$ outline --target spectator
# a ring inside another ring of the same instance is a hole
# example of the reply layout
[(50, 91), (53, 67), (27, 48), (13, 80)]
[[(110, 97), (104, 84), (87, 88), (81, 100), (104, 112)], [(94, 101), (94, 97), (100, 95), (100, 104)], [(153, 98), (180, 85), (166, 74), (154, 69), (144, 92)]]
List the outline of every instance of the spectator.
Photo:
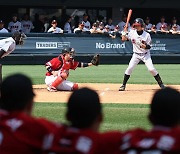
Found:
[(169, 33), (168, 28), (166, 25), (167, 24), (163, 24), (162, 26), (161, 24), (160, 31), (158, 32), (166, 34), (167, 33)]
[(90, 32), (84, 27), (84, 23), (82, 22), (81, 24), (80, 22), (78, 28), (76, 28), (74, 29), (74, 33), (78, 34), (83, 33), (85, 33)]
[(81, 88), (81, 89), (74, 91), (69, 98), (68, 101), (67, 105), (66, 118), (69, 122), (69, 125), (64, 127), (64, 129), (60, 128), (57, 133), (55, 137), (53, 149), (52, 151), (56, 151), (58, 153), (65, 153), (92, 154), (105, 154), (109, 153), (110, 154), (114, 152), (114, 150), (117, 150), (118, 144), (117, 144), (120, 140), (121, 133), (117, 132), (107, 133), (102, 134), (102, 135), (98, 133), (99, 131), (100, 125), (103, 119), (102, 108), (98, 94), (95, 91), (88, 88)]
[[(127, 16), (124, 14), (122, 18), (122, 21), (118, 23), (120, 33), (121, 32), (124, 30), (125, 23), (126, 25)], [(131, 25), (130, 27), (130, 22), (128, 25), (128, 30), (129, 32)]]
[(11, 53), (11, 52), (15, 50), (16, 45), (22, 45), (24, 41), (24, 40), (26, 37), (26, 35), (17, 31), (13, 33), (12, 36), (12, 37), (7, 38), (0, 40), (0, 58), (2, 58), (6, 56)]
[(83, 18), (82, 23), (83, 23), (86, 30), (89, 31), (91, 27), (91, 25), (89, 21), (88, 20), (89, 16), (85, 13), (83, 16)]
[(149, 131), (144, 130), (139, 128), (132, 130), (128, 131), (124, 134), (120, 148), (119, 148), (121, 152), (118, 153), (130, 153), (130, 151), (134, 153), (148, 153), (175, 154), (180, 153), (180, 129), (178, 126), (180, 122), (180, 93), (176, 90), (172, 88), (166, 88), (156, 91), (153, 97), (151, 102), (150, 107), (149, 119), (153, 126), (153, 128)]
[(120, 37), (120, 35), (119, 26), (117, 24), (114, 29), (114, 31), (112, 31), (112, 32), (110, 36), (112, 37), (110, 38), (116, 38), (117, 36)]
[(34, 27), (31, 20), (30, 19), (29, 15), (28, 14), (24, 14), (23, 19), (21, 22), (22, 30), (22, 32), (26, 33), (30, 33), (31, 31)]
[(113, 22), (111, 18), (109, 18), (107, 24), (105, 25), (108, 25), (110, 30), (110, 31), (114, 31), (115, 26), (114, 26), (112, 22)]
[(66, 22), (64, 26), (64, 32), (71, 33), (72, 33), (72, 29), (71, 24), (72, 17), (70, 16), (68, 16)]
[(51, 23), (52, 27), (48, 30), (48, 33), (63, 33), (63, 30), (61, 28), (57, 27), (57, 21), (55, 20), (54, 19)]
[(165, 17), (163, 15), (160, 19), (160, 21), (156, 26), (157, 31), (161, 31), (161, 26), (163, 25), (167, 27), (167, 23), (165, 21)]
[(36, 13), (34, 17), (35, 18), (33, 23), (34, 27), (33, 32), (35, 32), (39, 33), (44, 32), (45, 27), (44, 29), (44, 23), (40, 20), (39, 16), (40, 15)]
[(31, 114), (34, 102), (33, 103), (33, 99), (35, 95), (33, 91), (31, 80), (27, 77), (23, 75), (19, 74), (15, 74), (5, 78), (1, 85), (0, 111), (0, 137), (1, 135), (0, 142), (1, 140), (0, 149), (0, 153), (3, 154), (11, 153), (26, 154), (42, 153), (50, 147), (52, 143), (53, 136), (53, 132), (55, 132), (56, 125), (44, 119), (37, 119), (32, 117)]
[(149, 32), (151, 32), (152, 26), (152, 24), (150, 22), (150, 18), (148, 17), (146, 17), (145, 22), (145, 30)]
[(91, 30), (90, 28), (90, 33), (98, 33), (97, 29), (98, 25), (97, 23), (93, 23)]
[(177, 23), (177, 19), (178, 18), (174, 17), (173, 16), (172, 21), (170, 28), (172, 29), (172, 27), (176, 25), (177, 26), (177, 30), (180, 31), (180, 27)]
[(15, 14), (12, 16), (12, 20), (13, 21), (9, 22), (8, 26), (8, 30), (12, 33), (14, 33), (16, 31), (21, 31), (21, 26), (22, 28), (21, 24), (17, 19), (17, 17), (18, 19), (17, 14)]
[(5, 27), (4, 29), (4, 24), (3, 20), (0, 20), (0, 33), (8, 33), (8, 31)]
[(100, 21), (99, 26), (97, 29), (98, 33), (104, 33), (104, 24), (105, 23), (101, 22)]
[(172, 26), (172, 27), (169, 32), (173, 34), (180, 34), (180, 31), (178, 27), (180, 26), (176, 24), (175, 24), (173, 25)]
[(156, 25), (152, 25), (151, 30), (152, 33), (156, 33), (157, 32)]

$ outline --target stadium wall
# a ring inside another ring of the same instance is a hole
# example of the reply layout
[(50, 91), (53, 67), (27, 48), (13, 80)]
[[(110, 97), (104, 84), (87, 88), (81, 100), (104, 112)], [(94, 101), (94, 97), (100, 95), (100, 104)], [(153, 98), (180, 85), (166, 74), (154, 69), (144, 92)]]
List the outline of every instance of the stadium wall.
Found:
[[(122, 42), (119, 35), (116, 39), (113, 39), (107, 35), (73, 34), (58, 34), (36, 33), (31, 33), (27, 35), (28, 37), (23, 46), (17, 46), (16, 50), (8, 56), (0, 60), (2, 64), (43, 64), (49, 60), (53, 57), (57, 56), (61, 53), (61, 49), (67, 46), (75, 47), (76, 52), (76, 56), (77, 60), (83, 61), (87, 61), (91, 59), (94, 54), (99, 53), (101, 56), (101, 64), (124, 64), (128, 63), (132, 55), (132, 46), (131, 42)], [(152, 34), (152, 46), (151, 53), (154, 63), (159, 63), (164, 64), (168, 63), (179, 64), (180, 62), (180, 35), (160, 34)], [(0, 37), (2, 39), (10, 36), (10, 34), (2, 34)]]

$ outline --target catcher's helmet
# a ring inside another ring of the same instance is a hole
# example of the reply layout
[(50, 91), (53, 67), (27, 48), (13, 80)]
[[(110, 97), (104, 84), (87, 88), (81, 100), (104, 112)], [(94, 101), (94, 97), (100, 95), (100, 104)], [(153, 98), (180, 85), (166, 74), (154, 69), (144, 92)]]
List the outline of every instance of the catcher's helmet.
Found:
[(139, 26), (143, 27), (145, 24), (142, 18), (137, 18), (134, 20), (133, 27), (135, 26)]
[(67, 53), (69, 53), (71, 56), (71, 58), (74, 58), (75, 54), (75, 52), (74, 48), (68, 47), (66, 47), (62, 49), (62, 53), (63, 55)]

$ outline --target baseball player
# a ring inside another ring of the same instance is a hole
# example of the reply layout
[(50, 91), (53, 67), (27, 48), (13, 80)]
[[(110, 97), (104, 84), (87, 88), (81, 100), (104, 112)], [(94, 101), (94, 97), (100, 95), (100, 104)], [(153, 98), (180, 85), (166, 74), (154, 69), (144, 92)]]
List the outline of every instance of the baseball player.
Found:
[(158, 32), (160, 30), (162, 25), (166, 26), (167, 28), (167, 23), (165, 21), (165, 17), (163, 15), (160, 19), (160, 21), (161, 22), (157, 23), (156, 28)]
[(67, 20), (64, 26), (64, 31), (68, 33), (72, 33), (72, 29), (71, 25), (72, 17), (70, 15), (67, 19)]
[(150, 18), (148, 17), (146, 17), (145, 22), (145, 30), (149, 32), (151, 32), (152, 24), (150, 22)]
[(8, 31), (5, 27), (4, 29), (4, 24), (3, 20), (0, 20), (0, 33), (8, 33)]
[(0, 40), (0, 58), (2, 58), (6, 56), (11, 53), (11, 52), (15, 50), (16, 45), (22, 45), (26, 36), (24, 33), (21, 33), (17, 31), (15, 32), (11, 35), (13, 36), (5, 39)]
[(76, 83), (71, 82), (65, 79), (67, 79), (69, 75), (69, 70), (71, 69), (75, 70), (78, 67), (86, 67), (96, 65), (96, 67), (99, 63), (99, 55), (95, 55), (91, 61), (92, 62), (88, 63), (78, 62), (74, 60), (75, 51), (74, 48), (67, 47), (62, 50), (62, 55), (61, 53), (58, 57), (54, 58), (45, 64), (47, 71), (46, 75), (45, 82), (48, 87), (47, 90), (53, 92), (58, 90), (63, 91), (72, 91), (78, 89), (78, 84)]
[(91, 27), (90, 21), (89, 23), (88, 18), (89, 17), (86, 13), (83, 15), (83, 19), (82, 22), (84, 25), (86, 31), (89, 31)]
[(133, 55), (129, 63), (129, 65), (125, 72), (123, 83), (119, 90), (120, 91), (124, 91), (126, 87), (126, 84), (132, 72), (137, 64), (141, 61), (143, 61), (148, 69), (154, 77), (157, 82), (162, 89), (165, 88), (165, 87), (158, 72), (157, 71), (154, 67), (152, 62), (150, 54), (151, 42), (151, 37), (149, 33), (143, 30), (145, 24), (144, 23), (143, 19), (139, 18), (135, 19), (133, 26), (135, 28), (133, 29), (128, 33), (123, 31), (122, 34), (122, 41), (126, 41), (129, 40), (132, 42), (133, 46)]
[(34, 27), (32, 23), (32, 21), (30, 21), (30, 18), (28, 14), (24, 14), (23, 19), (21, 22), (22, 30), (23, 33), (30, 33), (31, 31)]
[(52, 27), (48, 29), (50, 30), (46, 31), (49, 33), (63, 33), (63, 30), (61, 28), (57, 27), (57, 21), (55, 20), (54, 19), (51, 23)]
[(10, 21), (8, 25), (8, 30), (12, 33), (14, 33), (16, 31), (20, 31), (21, 29), (21, 21), (20, 23), (17, 19), (17, 15), (15, 13), (12, 18), (12, 19), (11, 23)]

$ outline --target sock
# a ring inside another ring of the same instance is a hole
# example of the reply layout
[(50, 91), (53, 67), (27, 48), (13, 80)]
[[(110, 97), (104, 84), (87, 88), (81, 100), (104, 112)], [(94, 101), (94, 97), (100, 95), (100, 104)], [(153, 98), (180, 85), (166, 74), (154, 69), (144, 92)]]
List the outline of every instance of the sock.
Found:
[(124, 84), (125, 86), (127, 82), (130, 77), (130, 75), (128, 75), (124, 74), (123, 86)]
[(154, 76), (155, 79), (159, 85), (162, 85), (163, 83), (159, 74), (155, 75), (157, 76)]

